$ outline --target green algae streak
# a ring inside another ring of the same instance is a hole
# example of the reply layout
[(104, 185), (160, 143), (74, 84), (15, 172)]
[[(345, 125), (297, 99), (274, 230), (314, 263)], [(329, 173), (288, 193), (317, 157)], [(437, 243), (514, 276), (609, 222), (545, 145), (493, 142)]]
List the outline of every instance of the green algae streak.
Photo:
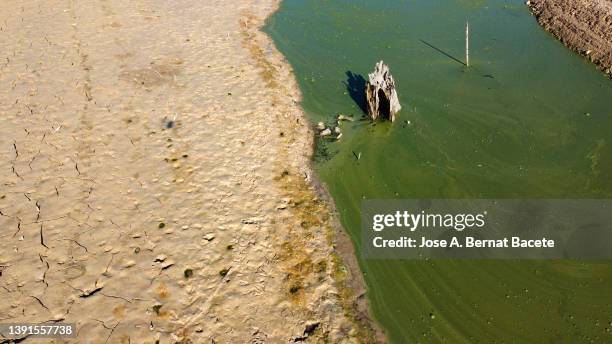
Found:
[[(285, 0), (265, 28), (293, 67), (304, 98), (302, 106), (313, 122), (333, 123), (337, 114), (363, 116), (360, 93), (364, 79), (380, 58), (391, 66), (403, 108), (396, 123), (372, 123), (366, 120), (342, 123), (343, 136), (340, 142), (318, 141), (316, 169), (334, 197), (342, 222), (359, 251), (360, 243), (359, 210), (362, 199), (372, 198), (609, 198), (612, 194), (612, 82), (582, 58), (570, 52), (538, 26), (522, 1), (482, 0), (401, 1), (397, 0)], [(515, 342), (519, 343), (604, 342), (612, 340), (610, 310), (612, 299), (612, 262), (538, 261), (389, 261), (359, 260), (366, 280), (373, 314), (385, 330), (391, 343), (470, 343)], [(463, 66), (465, 21), (471, 23), (470, 69)]]

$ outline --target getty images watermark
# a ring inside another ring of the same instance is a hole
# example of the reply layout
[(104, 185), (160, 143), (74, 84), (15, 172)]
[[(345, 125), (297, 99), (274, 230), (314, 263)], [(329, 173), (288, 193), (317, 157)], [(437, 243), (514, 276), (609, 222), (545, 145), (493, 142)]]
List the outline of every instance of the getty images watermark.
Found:
[(612, 259), (612, 201), (607, 199), (593, 200), (520, 200), (413, 199), (409, 200), (366, 200), (362, 202), (362, 254), (365, 259), (576, 259)]

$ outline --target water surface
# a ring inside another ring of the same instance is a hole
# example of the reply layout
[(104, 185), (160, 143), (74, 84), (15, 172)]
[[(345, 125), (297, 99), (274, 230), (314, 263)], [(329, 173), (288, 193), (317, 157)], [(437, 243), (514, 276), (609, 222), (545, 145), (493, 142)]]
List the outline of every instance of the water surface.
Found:
[[(331, 125), (338, 114), (363, 117), (361, 94), (364, 80), (380, 58), (390, 65), (403, 107), (395, 123), (360, 121), (342, 123), (343, 136), (340, 142), (318, 141), (316, 168), (334, 198), (343, 223), (359, 250), (359, 211), (362, 198), (611, 198), (612, 186), (612, 82), (582, 58), (572, 53), (537, 25), (523, 1), (481, 0), (402, 1), (398, 0), (285, 0), (277, 13), (269, 20), (266, 30), (293, 67), (304, 97), (302, 106), (313, 122), (323, 121)], [(418, 342), (577, 342), (610, 340), (610, 304), (612, 300), (612, 264), (606, 262), (536, 261), (359, 261), (368, 285), (372, 310), (393, 343)], [(466, 20), (471, 27), (470, 68), (464, 67), (464, 33)]]

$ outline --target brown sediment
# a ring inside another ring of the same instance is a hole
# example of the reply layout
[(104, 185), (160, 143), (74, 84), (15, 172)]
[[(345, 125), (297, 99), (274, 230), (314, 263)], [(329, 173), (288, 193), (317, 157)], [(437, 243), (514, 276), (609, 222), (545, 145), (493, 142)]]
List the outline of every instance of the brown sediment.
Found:
[[(385, 334), (369, 314), (369, 306), (366, 296), (366, 286), (356, 258), (356, 254), (351, 239), (342, 228), (332, 199), (327, 190), (317, 177), (312, 165), (315, 146), (314, 136), (311, 125), (298, 104), (301, 99), (301, 95), (287, 61), (275, 48), (270, 38), (260, 31), (264, 21), (246, 10), (241, 20), (241, 25), (244, 42), (253, 56), (268, 87), (277, 91), (273, 97), (273, 106), (281, 108), (284, 115), (276, 118), (280, 133), (288, 144), (279, 150), (279, 167), (276, 178), (290, 203), (294, 216), (301, 221), (303, 240), (285, 243), (284, 251), (293, 263), (288, 281), (290, 293), (299, 294), (302, 284), (302, 276), (314, 272), (330, 271), (338, 289), (345, 316), (355, 325), (352, 337), (363, 343), (386, 343)], [(328, 258), (317, 262), (299, 259), (301, 247), (310, 240), (317, 240), (313, 235), (312, 228), (323, 229), (332, 249)], [(297, 166), (290, 166), (285, 163), (295, 158), (297, 153)], [(269, 14), (277, 10), (280, 1), (276, 1)]]
[(540, 25), (550, 32), (572, 50), (584, 56), (597, 65), (600, 70), (612, 78), (612, 0), (528, 0), (527, 4), (537, 19)]

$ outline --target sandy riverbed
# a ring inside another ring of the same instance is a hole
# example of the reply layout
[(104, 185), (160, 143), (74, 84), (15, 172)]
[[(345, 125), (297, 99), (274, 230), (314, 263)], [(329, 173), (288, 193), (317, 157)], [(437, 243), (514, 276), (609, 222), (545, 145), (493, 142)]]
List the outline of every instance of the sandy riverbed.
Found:
[(528, 4), (541, 25), (559, 39), (569, 48), (585, 56), (612, 78), (612, 0), (529, 0)]
[(73, 342), (162, 343), (277, 343), (294, 341), (373, 342), (363, 302), (363, 285), (345, 237), (336, 230), (337, 222), (311, 171), (312, 134), (297, 104), (300, 96), (290, 71), (267, 37), (257, 30), (277, 5), (277, 0), (257, 1), (121, 1), (115, 0), (26, 2), (11, 0), (0, 3), (0, 269), (0, 322), (39, 322), (51, 320), (76, 323), (79, 331)]

